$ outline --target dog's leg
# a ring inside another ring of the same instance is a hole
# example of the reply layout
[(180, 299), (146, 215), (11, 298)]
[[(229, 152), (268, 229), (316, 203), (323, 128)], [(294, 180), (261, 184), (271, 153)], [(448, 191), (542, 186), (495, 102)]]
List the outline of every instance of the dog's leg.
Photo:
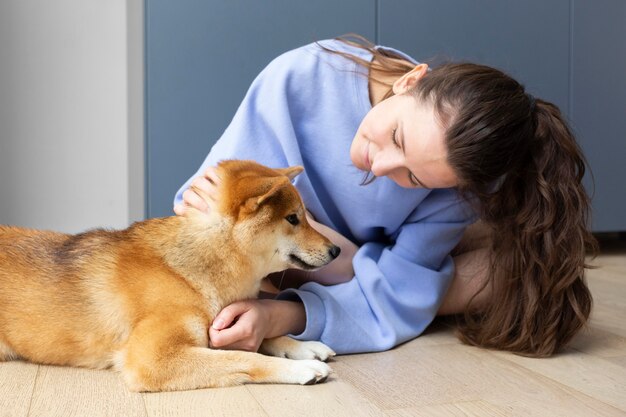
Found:
[(325, 363), (313, 360), (297, 361), (288, 359), (271, 357), (249, 352), (211, 350), (207, 348), (185, 346), (180, 348), (174, 355), (162, 358), (148, 357), (139, 363), (135, 362), (124, 367), (123, 375), (130, 389), (134, 391), (168, 391), (231, 386), (247, 383), (278, 383), (307, 385), (325, 381), (331, 370)]
[(300, 360), (314, 359), (326, 361), (336, 355), (334, 351), (324, 344), (320, 342), (310, 341), (304, 342), (295, 340), (286, 336), (283, 336), (270, 339), (265, 339), (260, 347), (259, 352), (268, 355)]
[[(271, 383), (312, 384), (324, 381), (332, 370), (323, 362), (313, 360), (296, 361), (283, 358), (270, 357), (250, 352), (214, 350), (199, 346), (193, 335), (184, 328), (184, 324), (171, 322), (163, 327), (166, 321), (158, 320), (139, 324), (133, 332), (118, 364), (130, 389), (134, 391), (166, 391), (229, 386), (247, 383)], [(154, 325), (160, 323), (159, 327)]]

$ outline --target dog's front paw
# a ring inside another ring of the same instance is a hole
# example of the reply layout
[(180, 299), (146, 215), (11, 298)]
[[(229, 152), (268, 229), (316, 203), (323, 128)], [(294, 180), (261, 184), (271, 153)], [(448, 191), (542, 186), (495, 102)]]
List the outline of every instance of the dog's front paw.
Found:
[(289, 351), (285, 353), (288, 358), (300, 360), (305, 360), (316, 359), (325, 362), (336, 355), (334, 351), (324, 344), (320, 342), (312, 341), (305, 342), (300, 342)]
[(261, 347), (261, 352), (272, 356), (282, 357), (299, 360), (311, 360), (315, 359), (323, 361), (326, 361), (336, 355), (334, 351), (324, 344), (320, 342), (310, 341), (304, 342), (295, 340), (288, 337), (278, 337), (271, 339), (265, 340)]
[(310, 385), (318, 383), (322, 383), (326, 381), (330, 373), (332, 373), (332, 369), (325, 363), (315, 360), (301, 360), (297, 361), (292, 361), (292, 373), (291, 377), (293, 378), (291, 382), (303, 385)]

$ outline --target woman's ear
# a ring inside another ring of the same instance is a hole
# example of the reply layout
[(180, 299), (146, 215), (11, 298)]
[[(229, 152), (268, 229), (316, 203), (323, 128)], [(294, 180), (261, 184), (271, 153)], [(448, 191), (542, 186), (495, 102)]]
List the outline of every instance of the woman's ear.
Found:
[(419, 64), (410, 71), (405, 74), (393, 83), (393, 93), (397, 95), (405, 93), (414, 87), (417, 83), (427, 72), (428, 68), (428, 64)]

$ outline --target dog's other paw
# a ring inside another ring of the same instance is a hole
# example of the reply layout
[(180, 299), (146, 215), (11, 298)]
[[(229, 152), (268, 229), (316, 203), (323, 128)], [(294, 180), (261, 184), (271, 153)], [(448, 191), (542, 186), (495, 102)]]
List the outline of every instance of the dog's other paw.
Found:
[(291, 373), (290, 378), (290, 382), (302, 385), (312, 385), (318, 383), (322, 383), (326, 381), (330, 373), (332, 373), (332, 369), (326, 364), (317, 360), (299, 360), (297, 361), (292, 361)]
[(305, 342), (301, 342), (293, 349), (286, 353), (288, 358), (300, 360), (305, 360), (316, 359), (325, 362), (336, 355), (334, 351), (324, 344), (320, 342), (312, 341)]
[(336, 355), (334, 351), (324, 344), (320, 342), (312, 341), (308, 341), (304, 342), (295, 340), (288, 337), (279, 337), (265, 340), (261, 346), (260, 352), (268, 355), (299, 360), (316, 360), (326, 361)]

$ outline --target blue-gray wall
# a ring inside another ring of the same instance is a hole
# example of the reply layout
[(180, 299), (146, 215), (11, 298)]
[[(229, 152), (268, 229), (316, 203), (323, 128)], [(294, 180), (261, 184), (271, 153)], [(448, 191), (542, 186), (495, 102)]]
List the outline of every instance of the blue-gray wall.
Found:
[[(626, 3), (622, 0), (529, 0), (521, 2), (512, 0), (379, 0), (305, 1), (301, 0), (235, 1), (182, 1), (146, 0), (146, 55), (147, 214), (151, 217), (171, 214), (171, 204), (175, 191), (197, 168), (214, 142), (226, 127), (254, 77), (274, 57), (285, 51), (313, 41), (351, 32), (359, 33), (376, 42), (403, 50), (420, 60), (471, 60), (503, 69), (525, 84), (532, 93), (557, 104), (568, 117), (590, 162), (595, 178), (593, 225), (595, 231), (626, 230), (626, 187), (623, 181), (626, 171)], [(593, 189), (588, 175), (585, 182), (589, 190)]]
[(198, 168), (213, 143), (217, 140), (232, 118), (247, 89), (255, 77), (273, 58), (286, 51), (320, 39), (330, 38), (346, 32), (358, 32), (371, 39), (375, 39), (375, 0), (332, 0), (298, 1), (289, 0), (255, 1), (232, 0), (226, 1), (181, 1), (146, 0), (146, 13), (147, 94), (146, 101), (147, 129), (147, 212), (149, 217), (171, 215), (174, 193)]

